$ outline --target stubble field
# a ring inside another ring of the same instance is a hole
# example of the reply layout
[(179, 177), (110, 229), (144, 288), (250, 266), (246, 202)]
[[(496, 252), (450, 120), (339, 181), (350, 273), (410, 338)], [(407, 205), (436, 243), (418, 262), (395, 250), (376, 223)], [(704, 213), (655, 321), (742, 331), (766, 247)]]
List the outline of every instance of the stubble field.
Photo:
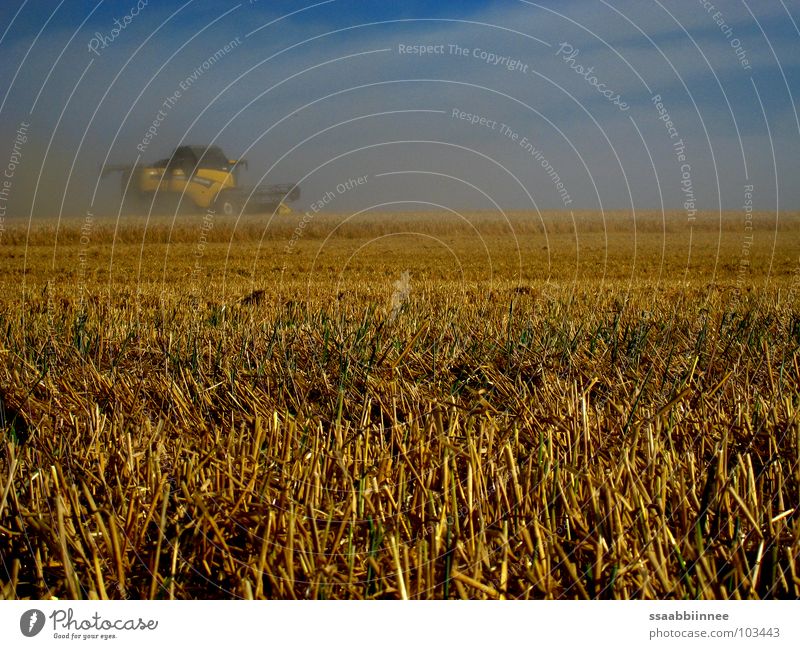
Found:
[(739, 214), (701, 214), (693, 224), (680, 214), (477, 214), (414, 214), (248, 217), (235, 224), (214, 215), (5, 223), (0, 242), (0, 373), (2, 440), (0, 459), (0, 591), (5, 598), (765, 598), (800, 596), (800, 420), (800, 215), (755, 214), (751, 230)]

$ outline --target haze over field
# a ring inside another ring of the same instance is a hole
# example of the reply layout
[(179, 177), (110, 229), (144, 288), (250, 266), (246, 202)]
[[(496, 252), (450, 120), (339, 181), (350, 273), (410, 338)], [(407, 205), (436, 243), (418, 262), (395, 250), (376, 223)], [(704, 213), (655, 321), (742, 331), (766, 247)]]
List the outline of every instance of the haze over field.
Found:
[(797, 21), (781, 2), (733, 3), (567, 2), (403, 2), (401, 7), (381, 2), (334, 0), (306, 5), (296, 2), (209, 3), (200, 1), (85, 4), (13, 0), (0, 7), (0, 75), (8, 81), (0, 101), (0, 140), (10, 155), (21, 124), (29, 124), (8, 203), (8, 214), (46, 216), (116, 211), (119, 183), (96, 181), (102, 164), (167, 157), (178, 143), (218, 144), (232, 157), (249, 158), (248, 183), (302, 180), (304, 209), (350, 178), (369, 173), (369, 183), (338, 196), (329, 211), (353, 211), (381, 203), (381, 210), (418, 209), (409, 199), (459, 209), (601, 209), (742, 210), (750, 184), (755, 208), (771, 212), (800, 208), (800, 189), (791, 179), (800, 147), (800, 125), (796, 109), (798, 93)]

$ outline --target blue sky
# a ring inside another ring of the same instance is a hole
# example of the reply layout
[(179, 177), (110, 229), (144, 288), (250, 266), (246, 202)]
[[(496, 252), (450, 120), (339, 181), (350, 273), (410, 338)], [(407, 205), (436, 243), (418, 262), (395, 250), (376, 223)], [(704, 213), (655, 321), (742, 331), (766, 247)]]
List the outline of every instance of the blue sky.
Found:
[[(629, 0), (545, 2), (381, 2), (334, 0), (327, 2), (175, 2), (151, 0), (96, 54), (87, 48), (97, 33), (110, 40), (116, 19), (125, 23), (138, 1), (13, 0), (0, 7), (0, 114), (0, 141), (11, 155), (19, 125), (30, 123), (10, 198), (11, 211), (20, 214), (76, 213), (113, 206), (118, 186), (96, 180), (102, 162), (131, 162), (167, 98), (226, 43), (238, 43), (205, 70), (164, 114), (142, 157), (146, 161), (164, 157), (180, 142), (219, 144), (231, 157), (247, 156), (249, 183), (302, 180), (304, 207), (347, 178), (371, 173), (374, 181), (337, 199), (328, 209), (345, 212), (390, 202), (400, 208), (428, 203), (460, 209), (493, 207), (559, 209), (686, 209), (687, 172), (694, 207), (701, 210), (740, 209), (747, 185), (759, 210), (800, 209), (800, 183), (796, 183), (800, 131), (795, 105), (800, 94), (800, 6), (786, 0), (704, 2)], [(404, 45), (436, 46), (444, 52), (420, 56), (400, 53)], [(674, 126), (671, 137), (652, 99), (659, 94)], [(514, 59), (524, 71), (491, 64), (487, 57)], [(478, 124), (453, 117), (453, 110), (483, 118)], [(625, 111), (601, 94), (598, 85), (628, 107)], [(686, 145), (680, 160), (673, 145), (680, 139)], [(452, 53), (451, 45), (470, 51), (466, 56)], [(530, 142), (538, 158), (520, 143)]]

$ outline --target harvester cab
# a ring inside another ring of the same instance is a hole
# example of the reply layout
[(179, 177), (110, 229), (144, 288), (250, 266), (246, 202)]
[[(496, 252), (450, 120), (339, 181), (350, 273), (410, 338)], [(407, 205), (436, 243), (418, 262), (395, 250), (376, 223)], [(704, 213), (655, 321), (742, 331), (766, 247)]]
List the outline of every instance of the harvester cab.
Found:
[(287, 204), (299, 198), (299, 188), (294, 184), (281, 184), (249, 189), (239, 185), (239, 171), (247, 166), (246, 160), (229, 159), (218, 146), (183, 145), (176, 148), (172, 156), (147, 165), (110, 165), (103, 169), (102, 176), (121, 171), (121, 191), (135, 210), (147, 209), (152, 205), (176, 205), (179, 197), (200, 211), (212, 210), (224, 216), (237, 216), (246, 205), (247, 211), (277, 211), (280, 215), (291, 211)]

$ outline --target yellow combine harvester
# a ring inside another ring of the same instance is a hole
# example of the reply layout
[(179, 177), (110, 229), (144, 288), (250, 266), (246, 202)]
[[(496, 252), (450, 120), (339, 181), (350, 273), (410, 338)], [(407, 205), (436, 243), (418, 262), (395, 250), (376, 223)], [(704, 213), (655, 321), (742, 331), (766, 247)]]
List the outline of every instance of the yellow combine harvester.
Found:
[(226, 216), (238, 216), (244, 206), (248, 212), (267, 211), (283, 214), (292, 212), (287, 204), (297, 199), (300, 194), (299, 188), (292, 184), (283, 184), (258, 187), (254, 190), (239, 186), (238, 179), (239, 168), (246, 167), (246, 160), (229, 160), (218, 146), (185, 145), (177, 147), (172, 156), (148, 165), (109, 165), (102, 169), (102, 176), (117, 172), (122, 173), (121, 190), (128, 206), (139, 212), (154, 208), (177, 207), (179, 200), (200, 210), (212, 210)]

